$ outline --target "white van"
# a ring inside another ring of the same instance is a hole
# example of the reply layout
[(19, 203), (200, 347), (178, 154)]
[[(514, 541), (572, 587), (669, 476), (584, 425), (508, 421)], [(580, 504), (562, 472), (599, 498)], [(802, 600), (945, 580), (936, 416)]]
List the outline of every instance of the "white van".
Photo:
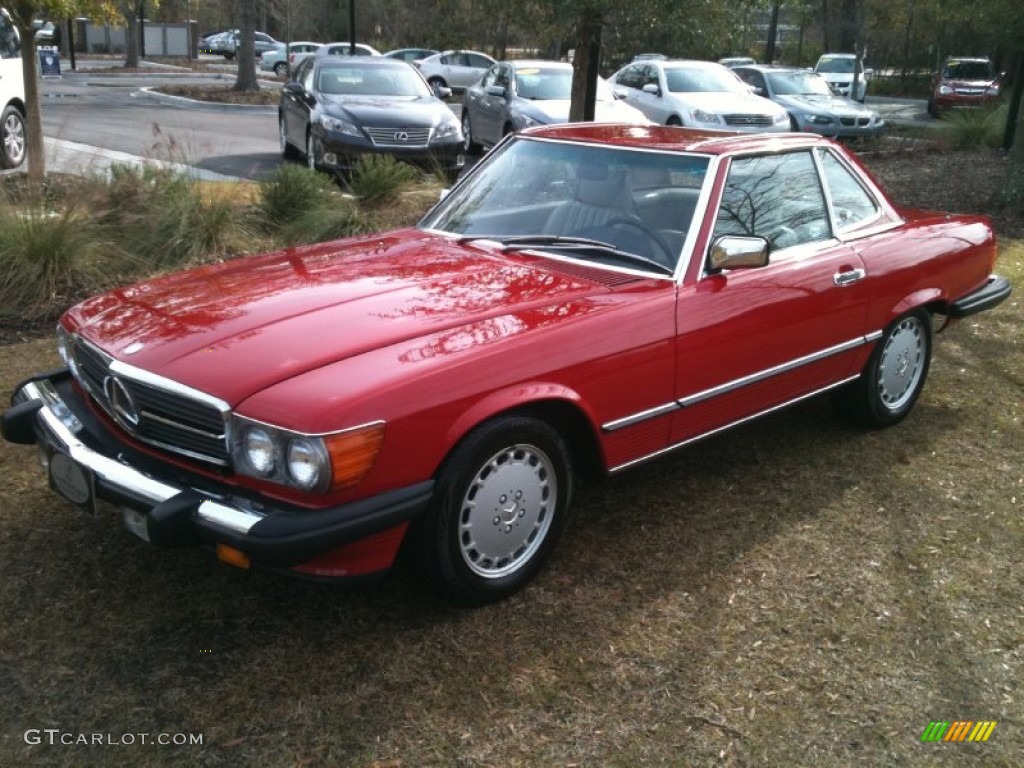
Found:
[(864, 103), (866, 97), (867, 83), (872, 73), (871, 69), (864, 69), (862, 61), (856, 54), (848, 53), (826, 53), (821, 56), (815, 66), (814, 71), (822, 75), (832, 87), (844, 96), (859, 102)]
[(6, 10), (0, 8), (0, 168), (15, 168), (22, 164), (26, 156), (25, 105), (24, 84), (20, 54), (20, 37)]

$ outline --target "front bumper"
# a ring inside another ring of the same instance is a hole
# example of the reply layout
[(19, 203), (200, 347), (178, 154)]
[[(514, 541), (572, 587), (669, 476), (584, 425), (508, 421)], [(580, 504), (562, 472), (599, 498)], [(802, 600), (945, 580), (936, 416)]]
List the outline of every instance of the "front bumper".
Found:
[(39, 445), (54, 489), (74, 503), (91, 507), (98, 498), (137, 514), (124, 516), (132, 531), (157, 546), (175, 547), (226, 545), (244, 553), (256, 566), (283, 567), (302, 565), (323, 554), (406, 523), (426, 511), (434, 489), (431, 480), (339, 506), (317, 509), (298, 507), (250, 493), (228, 483), (161, 462), (120, 442), (82, 401), (66, 370), (38, 376), (20, 385), (2, 419), (2, 435), (8, 442)]
[(405, 147), (398, 145), (376, 145), (368, 139), (335, 132), (314, 129), (318, 142), (317, 164), (329, 169), (340, 171), (351, 171), (363, 155), (390, 155), (396, 159), (416, 166), (428, 172), (441, 171), (460, 171), (466, 165), (461, 136), (432, 141), (426, 146)]

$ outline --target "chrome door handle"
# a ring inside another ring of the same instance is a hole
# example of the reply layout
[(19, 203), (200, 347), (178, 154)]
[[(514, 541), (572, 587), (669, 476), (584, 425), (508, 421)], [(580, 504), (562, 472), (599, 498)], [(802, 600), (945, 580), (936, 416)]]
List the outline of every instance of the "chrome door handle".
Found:
[(859, 268), (836, 273), (833, 277), (834, 284), (838, 286), (843, 286), (852, 284), (866, 277), (866, 270)]

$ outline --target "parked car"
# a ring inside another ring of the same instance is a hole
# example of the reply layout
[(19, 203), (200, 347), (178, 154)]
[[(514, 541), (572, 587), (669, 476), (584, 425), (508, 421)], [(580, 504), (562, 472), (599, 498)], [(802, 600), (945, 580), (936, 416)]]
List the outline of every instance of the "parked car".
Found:
[[(213, 35), (204, 39), (199, 49), (201, 52), (216, 55), (220, 55), (229, 60), (234, 58), (237, 53), (240, 31), (234, 30)], [(257, 30), (254, 34), (254, 50), (257, 57), (264, 53), (278, 48), (284, 45), (270, 36)]]
[(718, 63), (730, 69), (741, 66), (749, 66), (758, 64), (753, 57), (735, 56), (737, 57), (727, 57), (719, 59)]
[(727, 68), (717, 63), (689, 60), (651, 61), (634, 62), (621, 69), (609, 80), (616, 92), (653, 122), (670, 125), (750, 132), (777, 132), (789, 130), (790, 122), (785, 110), (767, 99), (754, 95), (746, 85)]
[[(991, 275), (997, 248), (987, 217), (906, 210), (889, 201), (852, 154), (815, 135), (739, 136), (658, 126), (566, 124), (515, 133), (471, 170), (415, 227), (228, 261), (118, 289), (74, 306), (59, 320), (57, 344), (66, 369), (39, 374), (19, 386), (1, 424), (7, 441), (34, 445), (56, 492), (90, 510), (101, 500), (116, 505), (129, 531), (157, 546), (205, 546), (236, 566), (273, 568), (316, 577), (362, 577), (389, 569), (401, 547), (444, 595), (460, 603), (480, 603), (508, 596), (531, 581), (553, 554), (579, 482), (622, 471), (798, 401), (831, 391), (840, 414), (874, 428), (894, 425), (910, 413), (926, 382), (933, 345), (932, 315), (942, 315), (938, 328), (997, 306), (1011, 293), (1007, 280)], [(853, 438), (850, 462), (866, 447)]]
[(986, 57), (951, 57), (946, 59), (941, 70), (933, 75), (932, 90), (928, 103), (928, 113), (935, 117), (939, 117), (943, 111), (952, 108), (965, 108), (990, 106), (999, 100), (1001, 75), (997, 73), (991, 61)]
[(862, 103), (866, 100), (867, 85), (872, 73), (872, 69), (865, 69), (861, 60), (856, 54), (848, 53), (828, 53), (821, 56), (814, 67), (814, 72), (823, 75), (831, 86), (842, 95)]
[(403, 60), (411, 63), (439, 53), (436, 49), (414, 48), (404, 48), (390, 51), (382, 55), (387, 58), (394, 58)]
[(886, 125), (877, 112), (838, 94), (821, 75), (801, 69), (763, 65), (734, 67), (733, 72), (752, 88), (756, 94), (767, 97), (787, 110), (793, 131), (816, 133), (831, 137), (852, 138), (879, 135)]
[[(333, 42), (321, 46), (314, 52), (294, 52), (289, 55), (289, 63), (291, 71), (294, 71), (296, 66), (307, 57), (322, 51), (322, 55), (339, 56), (352, 56), (353, 45), (349, 42)], [(354, 47), (356, 56), (363, 57), (377, 57), (381, 56), (380, 52), (371, 46), (357, 43)]]
[(259, 60), (259, 66), (262, 71), (272, 71), (276, 76), (284, 77), (288, 75), (290, 58), (297, 55), (310, 55), (320, 48), (322, 44), (315, 42), (299, 41), (262, 54)]
[(446, 87), (458, 90), (467, 88), (481, 78), (488, 69), (496, 63), (494, 59), (485, 54), (473, 51), (445, 51), (414, 62), (432, 87)]
[(20, 54), (20, 35), (7, 11), (0, 7), (0, 145), (0, 168), (9, 169), (18, 167), (24, 162), (26, 155), (26, 107), (22, 66)]
[[(462, 112), (462, 131), (467, 152), (479, 152), (483, 146), (492, 146), (509, 133), (533, 126), (568, 122), (570, 106), (573, 69), (571, 64), (552, 61), (517, 60), (494, 64), (482, 79), (465, 91)], [(607, 82), (598, 78), (595, 122), (618, 122), (644, 124), (649, 122), (643, 114), (616, 97)]]
[(279, 112), (280, 146), (284, 157), (295, 159), (304, 154), (310, 169), (322, 169), (338, 175), (348, 174), (360, 157), (367, 154), (388, 154), (431, 171), (440, 171), (453, 180), (464, 166), (463, 141), (458, 119), (428, 85), (420, 73), (406, 62), (380, 57), (346, 57), (324, 54), (322, 49), (300, 63), (292, 80), (282, 88)]

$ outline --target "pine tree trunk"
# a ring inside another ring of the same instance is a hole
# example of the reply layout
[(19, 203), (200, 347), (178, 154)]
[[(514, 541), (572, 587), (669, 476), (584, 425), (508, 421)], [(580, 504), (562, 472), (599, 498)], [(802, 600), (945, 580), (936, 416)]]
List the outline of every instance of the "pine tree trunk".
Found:
[(239, 26), (238, 44), (236, 52), (237, 70), (237, 78), (232, 90), (239, 91), (256, 91), (261, 90), (256, 75), (254, 37), (257, 15), (255, 0), (237, 0), (237, 12), (236, 16)]

